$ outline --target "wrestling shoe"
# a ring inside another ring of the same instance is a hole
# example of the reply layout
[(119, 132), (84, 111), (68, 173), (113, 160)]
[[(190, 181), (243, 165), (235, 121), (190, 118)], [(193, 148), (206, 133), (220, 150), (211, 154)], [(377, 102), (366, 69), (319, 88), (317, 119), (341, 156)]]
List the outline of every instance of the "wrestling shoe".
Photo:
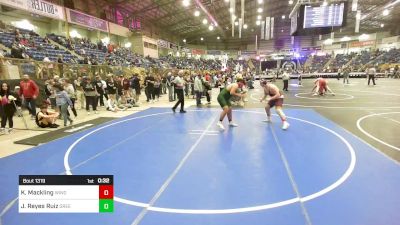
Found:
[(230, 123), (229, 121), (229, 126), (232, 127), (238, 127), (238, 124), (235, 123), (231, 121)]
[(261, 122), (270, 123), (271, 122), (271, 118), (267, 117), (266, 119)]
[(225, 130), (225, 128), (221, 121), (220, 120), (217, 124), (217, 125), (221, 130)]
[(290, 124), (286, 121), (284, 121), (282, 127), (283, 130), (287, 130), (289, 128)]

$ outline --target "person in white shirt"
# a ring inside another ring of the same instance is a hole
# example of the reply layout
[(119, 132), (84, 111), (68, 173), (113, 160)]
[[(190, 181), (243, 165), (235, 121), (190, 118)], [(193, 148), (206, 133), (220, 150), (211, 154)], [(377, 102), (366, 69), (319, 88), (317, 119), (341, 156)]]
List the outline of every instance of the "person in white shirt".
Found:
[(185, 82), (183, 78), (184, 72), (185, 71), (181, 70), (178, 72), (178, 76), (173, 80), (174, 85), (175, 83), (177, 98), (178, 96), (178, 100), (177, 102), (172, 109), (172, 110), (175, 114), (175, 111), (179, 104), (181, 105), (180, 113), (186, 113), (186, 111), (184, 109), (184, 95), (183, 91), (185, 84)]
[(48, 76), (52, 76), (53, 74), (53, 64), (50, 62), (53, 62), (49, 59), (48, 55), (46, 55), (43, 60), (43, 62), (45, 62), (44, 68), (46, 68), (46, 71)]
[(76, 95), (75, 90), (69, 79), (63, 79), (63, 85), (64, 89), (66, 92), (72, 103), (71, 108), (71, 109), (75, 117), (77, 117), (77, 112), (75, 107)]
[(376, 71), (375, 67), (371, 65), (367, 70), (366, 73), (367, 73), (368, 81), (368, 85), (370, 85), (370, 82), (372, 79), (373, 85), (376, 85), (375, 80)]
[(196, 75), (194, 82), (194, 89), (196, 96), (196, 102), (197, 106), (201, 106), (201, 98), (204, 90), (203, 88), (203, 84), (201, 75), (200, 73)]
[(289, 71), (284, 71), (282, 77), (282, 78), (284, 84), (283, 91), (288, 91), (288, 85), (290, 78)]

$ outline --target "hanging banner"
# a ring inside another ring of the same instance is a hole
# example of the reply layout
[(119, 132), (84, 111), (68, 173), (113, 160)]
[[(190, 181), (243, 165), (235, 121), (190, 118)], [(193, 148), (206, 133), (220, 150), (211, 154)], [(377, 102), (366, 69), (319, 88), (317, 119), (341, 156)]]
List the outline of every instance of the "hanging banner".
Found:
[(169, 48), (170, 46), (169, 47), (169, 42), (161, 39), (158, 39), (158, 47), (161, 48)]
[(241, 38), (242, 26), (242, 20), (243, 19), (239, 18), (239, 38)]
[(273, 39), (274, 37), (274, 17), (271, 17), (271, 24), (270, 25), (271, 29), (270, 34), (270, 38)]
[(398, 42), (400, 36), (393, 36), (395, 37), (383, 38), (382, 40), (382, 44), (390, 44)]
[(375, 41), (365, 41), (361, 42), (354, 42), (350, 43), (350, 45), (348, 46), (353, 47), (359, 47), (370, 46), (375, 45)]
[(265, 21), (261, 21), (261, 40), (264, 40), (265, 38)]
[(0, 4), (1, 4), (12, 7), (13, 8), (19, 9), (43, 16), (62, 20), (65, 20), (65, 17), (63, 7), (46, 1), (40, 0), (0, 0)]
[(353, 0), (352, 3), (352, 10), (353, 12), (357, 11), (358, 5), (358, 0)]
[(266, 40), (270, 40), (271, 39), (270, 30), (271, 32), (270, 20), (271, 22), (271, 17), (266, 17), (265, 22), (265, 27), (266, 25), (265, 32), (265, 38)]
[(193, 55), (204, 55), (206, 51), (201, 49), (193, 49), (192, 52)]
[(169, 43), (169, 48), (174, 50), (177, 51), (178, 49), (178, 45), (177, 45), (173, 43)]
[(189, 53), (192, 51), (188, 48), (182, 48), (181, 51), (185, 53)]
[(361, 18), (361, 12), (359, 9), (356, 14), (355, 30), (355, 33), (359, 33), (360, 22)]
[(68, 22), (79, 25), (94, 29), (100, 30), (106, 32), (108, 32), (108, 22), (104, 20), (91, 16), (75, 10), (67, 9), (67, 18)]
[(207, 50), (207, 54), (210, 55), (222, 55), (222, 52), (219, 50)]
[(257, 53), (257, 51), (243, 50), (245, 51), (240, 51), (240, 55), (256, 55)]

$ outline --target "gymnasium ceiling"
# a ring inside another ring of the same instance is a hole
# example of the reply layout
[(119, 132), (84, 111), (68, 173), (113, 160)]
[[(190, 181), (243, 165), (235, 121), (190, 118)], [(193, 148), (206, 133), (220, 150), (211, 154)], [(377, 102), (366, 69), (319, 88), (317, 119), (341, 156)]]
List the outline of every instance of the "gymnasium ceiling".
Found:
[[(242, 30), (242, 38), (238, 39), (238, 33), (236, 30), (233, 38), (231, 32), (232, 27), (230, 19), (231, 14), (229, 11), (230, 5), (229, 0), (198, 0), (215, 20), (219, 24), (213, 31), (209, 31), (210, 22), (206, 25), (202, 24), (202, 20), (206, 18), (210, 20), (196, 2), (196, 0), (190, 0), (190, 5), (186, 7), (182, 4), (182, 0), (107, 0), (110, 5), (126, 9), (133, 16), (141, 18), (143, 23), (147, 24), (151, 23), (184, 39), (189, 43), (201, 43), (200, 38), (202, 37), (207, 41), (216, 40), (219, 35), (222, 41), (239, 42), (248, 42), (254, 39), (255, 35), (260, 33), (260, 27), (256, 25), (257, 16), (260, 15), (264, 18), (267, 16), (275, 17), (275, 30), (289, 34), (290, 26), (290, 22), (289, 15), (297, 0), (293, 0), (293, 4), (289, 4), (289, 0), (245, 0), (244, 20), (248, 27), (246, 30)], [(385, 30), (389, 30), (399, 32), (398, 24), (400, 21), (400, 0), (358, 0), (358, 10), (361, 10), (362, 15), (369, 15), (361, 21), (360, 31), (370, 33)], [(354, 33), (355, 13), (351, 11), (351, 5), (353, 0), (348, 0), (348, 8), (347, 25), (342, 30), (342, 34), (346, 35)], [(389, 9), (389, 15), (385, 16), (382, 13), (384, 6), (391, 3), (398, 3)], [(236, 16), (240, 17), (241, 0), (236, 0)], [(193, 16), (196, 10), (200, 11), (200, 17)], [(259, 7), (263, 9), (262, 13), (256, 12)], [(384, 29), (380, 26), (384, 23)], [(315, 2), (319, 0), (309, 0)], [(285, 14), (285, 19), (281, 18)], [(235, 26), (235, 30), (239, 27)]]

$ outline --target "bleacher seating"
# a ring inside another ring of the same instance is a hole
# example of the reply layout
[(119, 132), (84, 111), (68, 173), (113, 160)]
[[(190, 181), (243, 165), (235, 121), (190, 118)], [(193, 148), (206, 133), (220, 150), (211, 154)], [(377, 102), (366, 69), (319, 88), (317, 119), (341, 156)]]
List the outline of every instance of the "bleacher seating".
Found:
[(315, 55), (313, 58), (312, 65), (310, 67), (310, 71), (313, 72), (322, 72), (323, 69), (326, 63), (330, 60), (331, 56), (328, 55), (324, 56), (319, 56)]
[(382, 56), (376, 59), (377, 60), (372, 63), (374, 63), (379, 65), (383, 64), (388, 63), (390, 64), (391, 63), (395, 64), (396, 63), (400, 63), (400, 49), (392, 49), (382, 54)]
[(330, 65), (331, 68), (335, 70), (337, 70), (341, 68), (345, 65), (352, 59), (354, 55), (352, 54), (337, 54), (335, 58)]
[[(35, 33), (28, 30), (20, 29), (21, 36), (28, 36), (34, 40), (34, 46), (25, 46), (25, 53), (29, 55), (29, 57), (35, 60), (42, 61), (47, 54), (50, 60), (54, 62), (57, 61), (58, 55), (62, 55), (65, 62), (69, 62), (75, 57), (67, 51), (62, 49), (58, 49), (50, 43), (46, 43), (44, 39)], [(11, 48), (16, 38), (14, 33), (10, 32), (2, 32), (0, 35), (0, 42), (7, 47)]]
[[(30, 43), (24, 47), (25, 53), (35, 60), (42, 61), (46, 55), (51, 61), (56, 62), (58, 55), (62, 55), (65, 62), (78, 61), (76, 57), (68, 51), (73, 51), (85, 58), (86, 57), (91, 61), (95, 60), (99, 64), (104, 64), (116, 66), (134, 66), (147, 68), (151, 67), (164, 68), (173, 68), (203, 70), (219, 70), (222, 64), (220, 60), (208, 59), (201, 59), (167, 56), (158, 59), (141, 56), (126, 48), (120, 48), (115, 46), (115, 49), (110, 50), (101, 43), (94, 44), (87, 39), (76, 39), (69, 40), (62, 36), (48, 33), (47, 37), (70, 50), (60, 49), (35, 33), (28, 30), (20, 29), (20, 32), (23, 37), (27, 36), (27, 39), (33, 40), (34, 44)], [(324, 66), (328, 63), (332, 56), (328, 55), (320, 56), (312, 56), (311, 66), (303, 70), (307, 72), (335, 72), (351, 61), (350, 67), (355, 71), (359, 71), (363, 70), (365, 65), (370, 64), (379, 66), (386, 63), (400, 63), (400, 49), (392, 49), (386, 52), (378, 51), (363, 51), (359, 53), (343, 54), (337, 54), (328, 67), (328, 70), (324, 70)], [(7, 47), (11, 48), (16, 38), (14, 32), (8, 31), (4, 31), (0, 33), (0, 42)], [(238, 64), (246, 71), (249, 66), (249, 61), (245, 60), (238, 60), (228, 59), (227, 64), (228, 68), (234, 70)], [(298, 60), (302, 68), (308, 57), (303, 57)], [(250, 59), (256, 69), (259, 67), (259, 61), (254, 59)]]

